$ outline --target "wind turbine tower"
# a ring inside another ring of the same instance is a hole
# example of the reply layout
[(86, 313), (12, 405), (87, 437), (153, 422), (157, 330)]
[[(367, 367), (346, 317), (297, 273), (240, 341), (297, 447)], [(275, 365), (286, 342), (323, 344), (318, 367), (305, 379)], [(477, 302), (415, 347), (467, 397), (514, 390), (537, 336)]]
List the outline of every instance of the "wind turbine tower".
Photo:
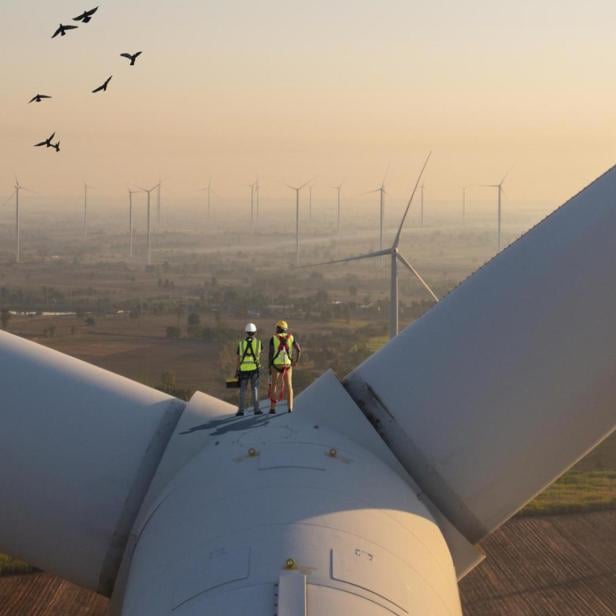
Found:
[(342, 184), (333, 187), (337, 192), (337, 226), (336, 233), (339, 234), (341, 226), (341, 200)]
[(507, 172), (498, 184), (490, 185), (482, 185), (482, 187), (491, 188), (496, 188), (497, 192), (497, 252), (500, 252), (502, 245), (501, 233), (502, 225), (502, 204), (503, 186), (505, 181), (508, 176), (509, 172)]
[(258, 222), (260, 214), (260, 184), (258, 176), (255, 183), (255, 196), (256, 214), (256, 218), (257, 222)]
[(379, 192), (379, 250), (383, 250), (384, 219), (385, 195), (386, 193), (385, 184), (387, 177), (387, 170), (381, 184), (377, 189), (370, 192), (373, 193)]
[(211, 218), (211, 199), (212, 185), (212, 181), (210, 177), (210, 179), (207, 188), (207, 208), (208, 218)]
[(255, 183), (247, 185), (250, 189), (250, 221), (251, 231), (254, 230), (255, 218), (255, 194), (256, 184)]
[(296, 254), (295, 263), (298, 267), (300, 263), (300, 234), (299, 211), (299, 196), (300, 192), (305, 186), (309, 185), (312, 179), (297, 187), (287, 185), (287, 187), (296, 192), (296, 216), (295, 223), (296, 245)]
[(91, 186), (84, 182), (84, 187), (83, 210), (83, 238), (87, 240), (88, 230), (88, 193), (90, 189), (95, 188)]
[[(21, 238), (20, 219), (19, 198), (21, 190), (29, 190), (21, 185), (16, 175), (15, 180), (15, 189), (14, 193), (15, 199), (15, 262), (20, 264), (22, 259), (21, 254)], [(13, 195), (4, 202), (7, 203)]]
[(403, 256), (399, 250), (401, 235), (407, 215), (420, 182), (431, 155), (431, 152), (425, 160), (401, 221), (393, 243), (390, 247), (371, 253), (309, 265), (307, 267), (327, 265), (380, 257), (389, 255), (391, 264), (390, 285), (390, 300), (389, 333), (390, 338), (397, 336), (399, 328), (399, 303), (398, 262), (402, 263), (417, 279), (433, 298), (435, 302), (439, 301), (438, 297), (419, 273), (407, 259)]
[(151, 193), (155, 190), (159, 190), (159, 184), (149, 189), (143, 188), (139, 189), (147, 194), (147, 216), (146, 247), (146, 262), (148, 266), (151, 265)]
[(157, 187), (157, 226), (160, 226), (161, 220), (161, 189), (162, 181), (160, 178)]
[(313, 186), (311, 185), (310, 184), (308, 188), (309, 192), (309, 220), (312, 221), (312, 204), (313, 190)]
[(203, 191), (207, 191), (207, 218), (209, 219), (211, 216), (211, 205), (212, 183), (212, 179), (210, 178), (207, 186), (199, 190)]
[(129, 258), (133, 258), (134, 254), (134, 236), (133, 213), (133, 194), (141, 191), (137, 191), (129, 189), (128, 191), (129, 197)]

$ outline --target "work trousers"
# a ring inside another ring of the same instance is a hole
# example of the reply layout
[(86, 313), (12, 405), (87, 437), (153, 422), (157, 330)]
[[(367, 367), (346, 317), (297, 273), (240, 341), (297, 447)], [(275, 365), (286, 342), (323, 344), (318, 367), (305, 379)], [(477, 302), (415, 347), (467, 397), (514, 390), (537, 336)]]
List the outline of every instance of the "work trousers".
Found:
[(248, 387), (250, 386), (252, 393), (253, 408), (255, 413), (260, 410), (259, 405), (258, 393), (259, 379), (259, 370), (246, 372), (239, 372), (240, 385), (239, 404), (239, 411), (245, 411), (246, 395)]

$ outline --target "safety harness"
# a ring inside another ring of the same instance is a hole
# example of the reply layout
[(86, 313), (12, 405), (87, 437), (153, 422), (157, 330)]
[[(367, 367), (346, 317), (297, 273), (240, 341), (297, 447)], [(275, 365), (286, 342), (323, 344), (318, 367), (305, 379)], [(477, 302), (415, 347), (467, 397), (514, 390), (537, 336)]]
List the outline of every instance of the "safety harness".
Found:
[(271, 363), (274, 368), (279, 369), (278, 365), (276, 364), (276, 360), (282, 353), (287, 360), (279, 366), (286, 368), (290, 367), (292, 363), (291, 352), (289, 348), (289, 339), (293, 344), (294, 339), (291, 334), (276, 334), (274, 338), (278, 340), (278, 347), (272, 359)]
[[(259, 370), (259, 362), (252, 345), (253, 341), (257, 343), (257, 347), (259, 345), (259, 341), (252, 338), (248, 338), (240, 343), (240, 349), (242, 344), (242, 343), (246, 342), (246, 347), (243, 352), (240, 359), (240, 372), (243, 372), (242, 368), (242, 367), (247, 356), (250, 355), (252, 359), (255, 366), (255, 370)], [(251, 372), (252, 370), (245, 370), (244, 372)]]

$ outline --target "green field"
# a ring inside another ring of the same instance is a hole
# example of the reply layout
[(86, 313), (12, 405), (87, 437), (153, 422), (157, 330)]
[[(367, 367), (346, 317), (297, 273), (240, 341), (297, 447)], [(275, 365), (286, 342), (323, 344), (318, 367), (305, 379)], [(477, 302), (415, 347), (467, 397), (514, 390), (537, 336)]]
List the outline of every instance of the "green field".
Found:
[(0, 575), (11, 575), (28, 573), (36, 571), (33, 567), (22, 561), (14, 559), (0, 553)]
[(521, 515), (549, 515), (567, 513), (575, 513), (616, 508), (616, 470), (602, 470), (585, 472), (573, 470), (562, 477), (532, 501), (522, 510)]

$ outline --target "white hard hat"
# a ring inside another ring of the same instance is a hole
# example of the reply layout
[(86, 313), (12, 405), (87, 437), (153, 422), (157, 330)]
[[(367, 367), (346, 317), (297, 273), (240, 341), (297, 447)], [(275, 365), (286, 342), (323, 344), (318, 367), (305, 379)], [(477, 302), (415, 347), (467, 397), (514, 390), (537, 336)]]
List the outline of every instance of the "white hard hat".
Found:
[(245, 327), (245, 332), (248, 333), (256, 333), (257, 329), (256, 325), (253, 323), (248, 323)]

